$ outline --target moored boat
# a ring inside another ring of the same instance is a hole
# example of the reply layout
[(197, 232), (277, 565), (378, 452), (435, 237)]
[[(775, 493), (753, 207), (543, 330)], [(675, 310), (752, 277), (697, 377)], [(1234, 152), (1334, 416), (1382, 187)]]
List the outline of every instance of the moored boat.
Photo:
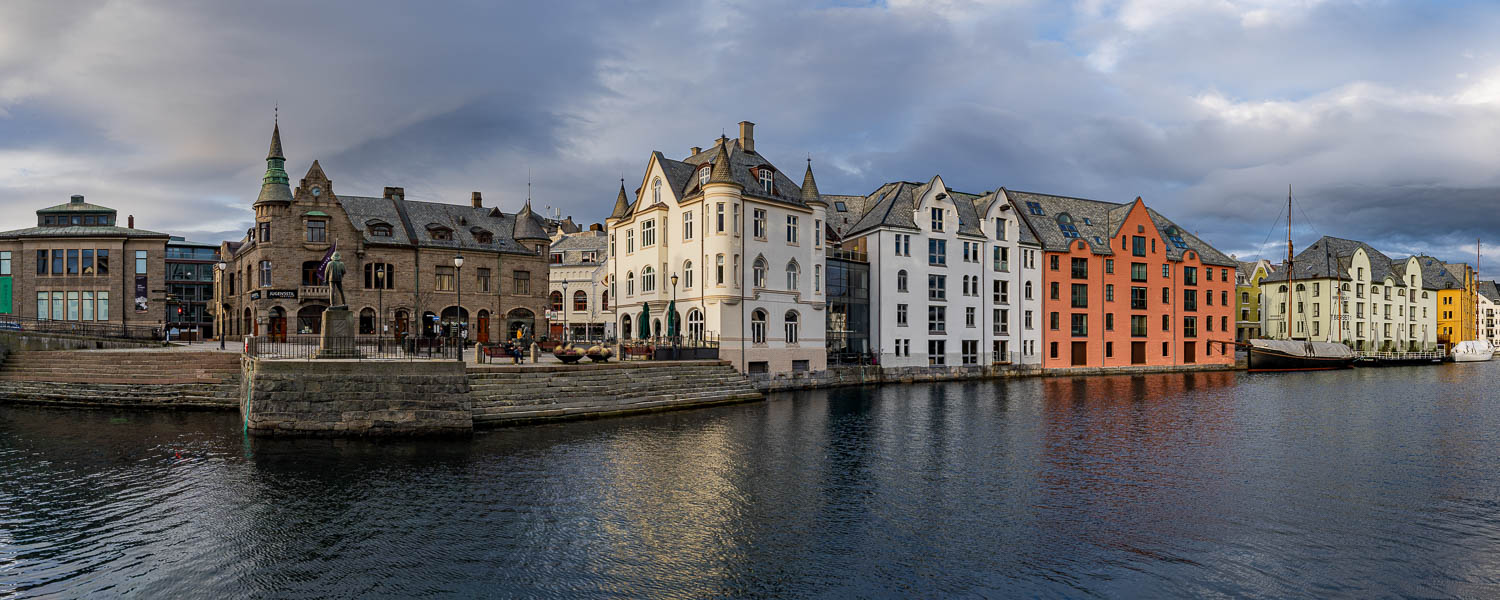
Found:
[(1495, 351), (1488, 341), (1482, 340), (1460, 341), (1454, 348), (1452, 358), (1454, 362), (1479, 362), (1491, 360)]
[(1247, 370), (1253, 372), (1327, 370), (1350, 368), (1358, 356), (1346, 346), (1337, 343), (1284, 340), (1251, 339), (1247, 352)]

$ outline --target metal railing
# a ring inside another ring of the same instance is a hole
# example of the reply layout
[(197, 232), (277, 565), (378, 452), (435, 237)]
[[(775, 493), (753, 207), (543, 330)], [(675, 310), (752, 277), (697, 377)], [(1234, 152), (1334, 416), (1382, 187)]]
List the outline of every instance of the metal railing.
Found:
[(0, 331), (28, 332), (66, 334), (93, 337), (139, 340), (164, 340), (164, 329), (159, 326), (149, 326), (114, 324), (102, 322), (52, 320), (41, 320), (33, 318), (6, 315), (0, 317)]
[(624, 340), (620, 342), (620, 360), (698, 360), (719, 358), (720, 341), (717, 335), (709, 334), (700, 336), (662, 336)]
[(401, 338), (374, 336), (335, 337), (325, 338), (319, 335), (287, 335), (283, 336), (248, 336), (245, 341), (245, 354), (250, 357), (264, 359), (297, 360), (331, 359), (378, 360), (457, 360), (461, 341), (455, 338), (407, 336)]

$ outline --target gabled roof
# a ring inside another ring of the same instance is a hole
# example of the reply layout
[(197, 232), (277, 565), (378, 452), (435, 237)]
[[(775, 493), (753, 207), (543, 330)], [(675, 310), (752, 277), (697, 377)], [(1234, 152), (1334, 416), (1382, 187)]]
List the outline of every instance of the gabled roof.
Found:
[(1439, 290), (1448, 289), (1463, 289), (1464, 285), (1461, 279), (1455, 277), (1443, 262), (1436, 258), (1424, 255), (1417, 255), (1417, 259), (1422, 272), (1422, 288), (1427, 289)]
[[(1012, 190), (1004, 190), (1020, 216), (1029, 224), (1045, 250), (1065, 252), (1072, 241), (1080, 239), (1086, 242), (1095, 254), (1111, 255), (1116, 252), (1109, 241), (1117, 236), (1132, 208), (1133, 203), (1119, 203)], [(1237, 267), (1237, 262), (1150, 207), (1144, 208), (1166, 246), (1164, 252), (1169, 260), (1181, 260), (1187, 251), (1197, 252), (1201, 263), (1227, 267)], [(1077, 233), (1077, 237), (1071, 237), (1063, 231), (1062, 224), (1070, 225)], [(1172, 236), (1180, 238), (1185, 248), (1179, 247), (1171, 241)]]
[[(589, 231), (565, 235), (553, 243), (550, 248), (551, 253), (559, 253), (563, 255), (561, 265), (602, 264), (605, 260), (608, 240), (607, 235), (602, 232)], [(594, 261), (585, 263), (582, 256), (587, 252), (594, 252)]]
[(1476, 282), (1476, 289), (1479, 294), (1494, 303), (1500, 303), (1500, 287), (1495, 280), (1481, 281)]
[[(807, 208), (807, 204), (803, 201), (801, 187), (758, 153), (742, 150), (738, 139), (717, 139), (715, 146), (680, 161), (663, 161), (663, 169), (685, 169), (680, 179), (669, 172), (669, 177), (679, 193), (679, 198), (684, 199), (701, 191), (698, 178), (693, 175), (702, 164), (715, 162), (721, 146), (728, 158), (727, 176), (742, 187), (744, 196), (798, 207)], [(772, 172), (772, 193), (767, 193), (751, 171), (767, 166)], [(718, 174), (719, 166), (716, 162), (710, 176), (711, 180), (722, 175)]]
[[(1327, 279), (1350, 280), (1349, 270), (1352, 265), (1352, 258), (1358, 250), (1363, 249), (1369, 258), (1371, 267), (1370, 280), (1374, 282), (1382, 282), (1389, 276), (1401, 287), (1406, 287), (1404, 263), (1394, 262), (1386, 255), (1365, 242), (1327, 236), (1323, 236), (1294, 257), (1290, 276), (1292, 280), (1315, 279)], [(1290, 275), (1283, 266), (1267, 276), (1262, 282), (1288, 281)]]
[[(338, 199), (354, 227), (361, 232), (366, 245), (383, 245), (432, 247), (504, 252), (515, 254), (535, 254), (512, 236), (517, 217), (492, 208), (406, 200), (393, 200), (388, 198), (339, 195)], [(391, 236), (372, 236), (368, 223), (392, 224)], [(428, 224), (436, 224), (450, 231), (451, 240), (437, 240), (432, 237)], [(480, 244), (475, 237), (477, 227), (478, 231), (491, 233), (492, 243)]]

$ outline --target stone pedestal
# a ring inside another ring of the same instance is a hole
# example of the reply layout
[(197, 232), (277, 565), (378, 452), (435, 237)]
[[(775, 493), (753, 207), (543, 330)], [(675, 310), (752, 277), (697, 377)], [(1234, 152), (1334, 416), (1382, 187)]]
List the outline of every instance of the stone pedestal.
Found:
[(356, 327), (353, 313), (346, 307), (330, 307), (323, 312), (321, 318), (321, 336), (319, 349), (316, 358), (321, 359), (356, 358), (361, 357), (355, 341)]

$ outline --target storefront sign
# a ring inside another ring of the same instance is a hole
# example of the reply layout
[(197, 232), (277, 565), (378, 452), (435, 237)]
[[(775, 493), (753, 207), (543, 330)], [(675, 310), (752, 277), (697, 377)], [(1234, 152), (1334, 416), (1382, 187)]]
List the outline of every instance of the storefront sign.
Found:
[(266, 297), (270, 299), (298, 299), (298, 290), (294, 289), (288, 289), (286, 290), (266, 290)]
[(261, 297), (261, 291), (254, 291), (250, 293), (249, 298), (251, 300), (259, 300)]

